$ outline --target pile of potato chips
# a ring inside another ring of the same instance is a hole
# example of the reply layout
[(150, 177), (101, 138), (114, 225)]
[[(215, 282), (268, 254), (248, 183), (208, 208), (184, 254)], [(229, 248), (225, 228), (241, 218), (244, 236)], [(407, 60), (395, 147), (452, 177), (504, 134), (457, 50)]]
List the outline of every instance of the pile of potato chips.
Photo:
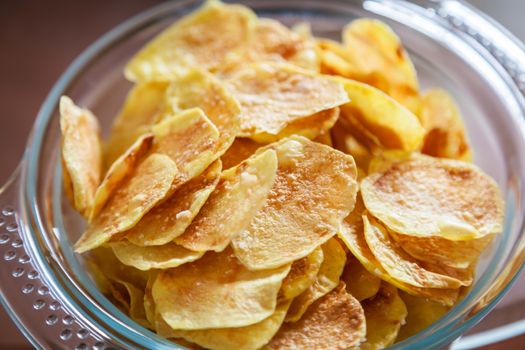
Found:
[(87, 266), (100, 289), (138, 323), (186, 347), (218, 350), (283, 349), (382, 349), (427, 327), (450, 309), (472, 285), (477, 258), (502, 229), (503, 203), (497, 184), (472, 163), (468, 139), (459, 111), (448, 93), (439, 89), (420, 93), (415, 69), (395, 33), (384, 23), (371, 19), (356, 19), (343, 28), (342, 43), (313, 36), (306, 22), (290, 29), (273, 20), (259, 18), (248, 8), (212, 0), (166, 29), (132, 58), (124, 74), (134, 85), (113, 125), (108, 141), (101, 145), (97, 120), (90, 111), (77, 107), (67, 96), (60, 100), (63, 175), (66, 194), (89, 225), (74, 247), (78, 253), (88, 252)]

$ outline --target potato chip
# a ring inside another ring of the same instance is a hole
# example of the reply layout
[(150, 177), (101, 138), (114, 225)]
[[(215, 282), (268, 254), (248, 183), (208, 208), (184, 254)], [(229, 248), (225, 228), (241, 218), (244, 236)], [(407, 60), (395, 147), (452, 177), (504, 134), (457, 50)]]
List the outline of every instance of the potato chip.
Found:
[(313, 141), (332, 147), (333, 147), (333, 143), (332, 138), (330, 132), (330, 130), (328, 130), (324, 132), (321, 132), (318, 136), (313, 139)]
[(222, 167), (219, 159), (211, 165), (200, 175), (189, 181), (180, 187), (167, 199), (147, 213), (134, 227), (122, 234), (126, 239), (135, 245), (144, 246), (157, 246), (167, 244), (182, 234), (191, 223), (218, 184)]
[(257, 16), (245, 6), (224, 4), (215, 0), (208, 0), (200, 9), (181, 19), (160, 34), (137, 53), (127, 65), (125, 69), (125, 77), (132, 81), (168, 81), (188, 72), (189, 67), (197, 66), (210, 70), (220, 67), (229, 53), (247, 44)]
[(176, 267), (183, 264), (194, 261), (202, 257), (205, 252), (197, 252), (186, 249), (172, 242), (158, 246), (150, 246), (148, 247), (138, 246), (130, 242), (123, 241), (119, 242), (114, 242), (109, 244), (119, 261), (124, 264), (131, 266), (144, 271), (152, 269), (164, 269)]
[(446, 306), (423, 297), (414, 296), (401, 291), (400, 292), (400, 296), (404, 302), (408, 311), (405, 324), (401, 328), (398, 335), (397, 341), (401, 341), (415, 334), (428, 327), (449, 311), (450, 307)]
[(132, 284), (139, 289), (144, 290), (150, 275), (149, 272), (142, 271), (127, 265), (123, 265), (114, 254), (113, 250), (107, 247), (99, 247), (89, 252), (88, 259), (93, 262), (99, 267), (106, 278), (110, 280), (121, 280)]
[(250, 139), (246, 138), (236, 138), (235, 140), (228, 150), (221, 156), (221, 160), (223, 165), (223, 169), (228, 169), (232, 167), (237, 165), (248, 158), (256, 152), (263, 144), (258, 143)]
[(168, 94), (176, 107), (182, 110), (198, 107), (202, 109), (205, 114), (213, 123), (217, 128), (220, 134), (218, 149), (217, 153), (221, 155), (231, 146), (240, 129), (240, 106), (230, 93), (226, 89), (222, 82), (209, 73), (197, 70), (193, 70), (186, 75), (175, 80), (171, 84), (168, 90)]
[(106, 204), (103, 211), (97, 216), (80, 238), (75, 245), (75, 252), (81, 253), (97, 247), (108, 241), (115, 235), (131, 228), (154, 206), (167, 195), (178, 173), (175, 163), (167, 156), (160, 154), (152, 154), (139, 164), (126, 181), (115, 191)]
[(94, 202), (95, 193), (100, 181), (102, 175), (101, 162), (101, 156), (98, 121), (92, 113), (86, 109), (82, 109), (75, 105), (71, 99), (66, 96), (62, 96), (60, 100), (60, 125), (62, 137), (61, 146), (61, 152), (65, 190), (69, 198), (74, 206), (84, 217), (88, 217)]
[(129, 306), (127, 306), (125, 310), (128, 314), (134, 321), (147, 328), (150, 328), (151, 326), (146, 317), (146, 313), (144, 307), (144, 294), (143, 290), (128, 282), (116, 279), (112, 282), (116, 283), (120, 283), (125, 289), (128, 295), (125, 298), (129, 300)]
[(256, 270), (275, 267), (287, 264), (306, 256), (337, 233), (340, 223), (353, 207), (357, 188), (355, 163), (351, 157), (333, 149), (299, 136), (293, 136), (273, 145), (267, 146), (276, 150), (279, 165), (276, 180), (265, 204), (252, 221), (249, 227), (231, 241), (236, 255), (248, 268)]
[(415, 69), (409, 57), (395, 33), (385, 23), (372, 19), (362, 18), (350, 22), (343, 30), (343, 42), (344, 46), (352, 56), (352, 64), (357, 67), (361, 74), (366, 76), (365, 82), (379, 88), (404, 105), (413, 112), (418, 111), (419, 101), (419, 86)]
[(347, 262), (341, 277), (341, 281), (345, 282), (347, 291), (358, 300), (360, 301), (374, 297), (379, 291), (381, 283), (381, 279), (371, 273), (351, 254), (347, 258)]
[(439, 89), (433, 89), (425, 93), (422, 98), (419, 114), (421, 122), (426, 131), (422, 149), (422, 153), (437, 157), (458, 159), (466, 161), (472, 161), (472, 156), (466, 130), (460, 113), (452, 97), (446, 91)]
[(152, 294), (152, 288), (159, 271), (153, 270), (148, 272), (148, 278), (147, 283), (145, 287), (144, 294), (144, 304), (145, 314), (146, 318), (150, 325), (153, 330), (157, 331), (157, 322), (156, 324), (157, 316), (155, 303)]
[(365, 350), (381, 350), (393, 344), (397, 336), (401, 326), (405, 323), (405, 319), (407, 316), (407, 309), (396, 288), (388, 284), (383, 282), (377, 295), (370, 299), (366, 300), (362, 303), (366, 320), (366, 342), (361, 345), (360, 349)]
[(354, 125), (358, 124), (363, 127), (364, 131), (373, 135), (384, 148), (388, 148), (399, 149), (409, 151), (417, 150), (421, 145), (424, 135), (424, 131), (417, 117), (393, 99), (379, 90), (371, 86), (352, 80), (340, 78), (333, 79), (342, 83), (349, 97), (350, 101), (341, 107), (341, 118), (348, 121)]
[(344, 250), (334, 237), (322, 245), (323, 254), (324, 258), (314, 282), (311, 286), (293, 300), (286, 316), (286, 322), (297, 322), (314, 302), (331, 291), (338, 286), (340, 277), (343, 271), (346, 261), (346, 255)]
[(371, 150), (351, 133), (351, 128), (347, 127), (342, 121), (338, 121), (331, 130), (330, 130), (333, 142), (333, 147), (353, 157), (358, 167), (366, 169), (373, 156)]
[(291, 300), (305, 291), (314, 283), (316, 279), (324, 259), (324, 256), (322, 248), (317, 248), (309, 255), (292, 263), (290, 272), (283, 281), (281, 289), (279, 293), (279, 300)]
[(89, 219), (90, 223), (95, 218), (106, 203), (109, 198), (138, 164), (147, 154), (153, 143), (153, 134), (144, 134), (138, 138), (134, 144), (127, 150), (111, 165), (97, 189), (95, 194), (94, 201)]
[(108, 141), (105, 143), (104, 152), (104, 158), (106, 169), (110, 165), (120, 156), (142, 135), (151, 131), (151, 126), (158, 121), (166, 107), (166, 95), (167, 83), (147, 82), (135, 85), (128, 94), (122, 108), (115, 119), (112, 126)]
[(224, 171), (221, 175), (219, 182), (198, 214), (184, 233), (175, 239), (177, 243), (188, 249), (199, 251), (214, 250), (219, 252), (225, 249), (233, 237), (245, 229), (259, 209), (263, 206), (276, 178), (277, 166), (277, 158), (274, 150), (268, 150), (250, 158), (237, 166)]
[(366, 74), (360, 71), (359, 67), (353, 62), (353, 55), (344, 47), (338, 42), (324, 38), (316, 38), (315, 40), (318, 48), (320, 59), (320, 71), (325, 74), (336, 75), (361, 81), (366, 79)]
[(288, 349), (315, 349), (319, 350), (346, 349), (359, 345), (365, 338), (366, 328), (364, 312), (359, 302), (345, 291), (345, 284), (341, 282), (338, 287), (312, 304), (299, 322), (285, 323), (270, 342), (264, 349), (277, 349), (281, 350)]
[(240, 327), (259, 322), (275, 313), (277, 295), (283, 280), (290, 270), (290, 264), (276, 269), (260, 271), (251, 271), (245, 268), (235, 257), (231, 249), (227, 249), (220, 253), (209, 252), (200, 259), (192, 263), (182, 265), (174, 269), (162, 270), (158, 275), (153, 285), (152, 292), (157, 310), (168, 325), (175, 329), (198, 329)]
[(237, 70), (228, 77), (227, 82), (241, 106), (241, 137), (252, 137), (262, 133), (277, 135), (291, 123), (319, 112), (336, 107), (348, 101), (348, 97), (343, 88), (342, 84), (326, 77), (283, 63), (262, 62), (247, 65)]
[(375, 219), (366, 212), (363, 216), (365, 238), (368, 245), (373, 254), (388, 274), (397, 280), (421, 288), (458, 288), (462, 285), (469, 285), (470, 283), (445, 275), (433, 272), (426, 269), (415, 259), (395, 245), (394, 241), (390, 238), (386, 229)]
[(361, 182), (361, 192), (367, 209), (392, 231), (415, 236), (438, 236), (452, 240), (462, 240), (478, 238), (488, 235), (501, 232), (503, 216), (503, 201), (497, 184), (476, 166), (459, 161), (419, 156), (415, 159), (395, 163), (385, 171), (371, 174)]

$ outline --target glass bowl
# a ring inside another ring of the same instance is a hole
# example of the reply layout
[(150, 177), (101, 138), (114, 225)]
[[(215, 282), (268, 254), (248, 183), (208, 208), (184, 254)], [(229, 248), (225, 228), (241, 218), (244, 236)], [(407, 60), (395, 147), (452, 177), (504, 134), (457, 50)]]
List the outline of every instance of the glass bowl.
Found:
[[(98, 40), (75, 60), (54, 86), (39, 112), (21, 164), (6, 185), (0, 189), (0, 284), (1, 302), (35, 347), (54, 349), (117, 349), (122, 348), (183, 349), (138, 325), (117, 309), (97, 289), (88, 276), (81, 256), (74, 254), (71, 247), (82, 231), (84, 222), (69, 206), (63, 195), (59, 156), (59, 132), (57, 103), (60, 95), (67, 94), (78, 103), (91, 109), (98, 117), (106, 133), (131, 84), (124, 79), (122, 72), (124, 64), (143, 44), (175, 20), (198, 6), (198, 1), (189, 0), (165, 3), (125, 22)], [(525, 199), (522, 195), (525, 184), (525, 99), (525, 54), (523, 46), (510, 34), (487, 17), (460, 1), (403, 1), (387, 0), (351, 1), (335, 0), (309, 1), (250, 0), (243, 1), (260, 15), (275, 18), (289, 25), (302, 21), (310, 22), (316, 35), (338, 39), (342, 26), (354, 18), (363, 16), (376, 17), (388, 23), (398, 33), (416, 65), (422, 88), (437, 86), (448, 89), (456, 98), (465, 117), (474, 151), (476, 163), (497, 180), (507, 202), (504, 231), (481, 260), (474, 285), (468, 295), (442, 319), (413, 337), (394, 345), (391, 349), (427, 349), (440, 348), (450, 343), (474, 325), (489, 312), (509, 288), (522, 266), (525, 258), (525, 237), (523, 231)]]

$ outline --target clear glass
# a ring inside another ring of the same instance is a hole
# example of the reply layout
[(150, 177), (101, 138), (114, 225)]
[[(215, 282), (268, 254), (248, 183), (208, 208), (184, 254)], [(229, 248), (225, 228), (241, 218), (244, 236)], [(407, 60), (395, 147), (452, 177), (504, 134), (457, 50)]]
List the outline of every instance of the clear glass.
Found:
[[(476, 281), (468, 295), (443, 318), (427, 329), (400, 343), (393, 345), (392, 349), (427, 349), (439, 348), (453, 341), (486, 315), (505, 292), (523, 264), (525, 244), (523, 229), (524, 216), (525, 150), (524, 98), (520, 88), (525, 91), (525, 78), (523, 74), (524, 50), (515, 39), (491, 21), (459, 1), (351, 1), (335, 0), (311, 1), (243, 0), (261, 16), (274, 18), (288, 25), (303, 21), (310, 22), (316, 36), (339, 39), (341, 28), (353, 18), (365, 16), (378, 18), (388, 23), (398, 33), (416, 65), (422, 88), (437, 86), (447, 89), (453, 93), (465, 118), (475, 154), (475, 162), (497, 180), (507, 201), (504, 232), (484, 255), (478, 268)], [(80, 104), (89, 108), (97, 115), (106, 134), (131, 84), (124, 79), (122, 71), (127, 60), (147, 41), (175, 20), (197, 6), (199, 2), (190, 0), (164, 4), (136, 17), (113, 30), (94, 44), (75, 61), (52, 89), (38, 116), (21, 168), (9, 185), (0, 190), (0, 207), (5, 203), (14, 206), (24, 249), (54, 300), (60, 301), (64, 315), (73, 317), (74, 333), (84, 328), (89, 335), (84, 338), (69, 334), (62, 329), (38, 327), (38, 322), (49, 324), (50, 312), (38, 314), (37, 301), (51, 302), (42, 297), (25, 309), (15, 295), (10, 297), (0, 268), (0, 279), (4, 305), (11, 309), (13, 318), (25, 327), (28, 337), (39, 347), (59, 349), (92, 344), (101, 348), (138, 348), (173, 349), (179, 347), (135, 323), (115, 307), (99, 292), (86, 273), (82, 257), (72, 252), (72, 246), (84, 228), (85, 222), (70, 207), (62, 192), (60, 163), (58, 158), (59, 136), (57, 103), (60, 95), (67, 94)], [(5, 253), (1, 245), (3, 225), (0, 216), (0, 254)], [(24, 289), (27, 283), (16, 287)]]

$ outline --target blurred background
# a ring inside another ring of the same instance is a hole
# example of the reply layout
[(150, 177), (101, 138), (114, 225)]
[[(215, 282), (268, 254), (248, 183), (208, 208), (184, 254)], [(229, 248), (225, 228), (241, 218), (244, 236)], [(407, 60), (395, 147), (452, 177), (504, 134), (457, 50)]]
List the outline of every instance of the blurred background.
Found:
[[(148, 8), (164, 1), (158, 0), (49, 0), (45, 1), (29, 0), (0, 0), (0, 106), (3, 111), (0, 115), (0, 184), (4, 183), (19, 161), (22, 155), (28, 134), (41, 104), (55, 81), (77, 55), (98, 37), (122, 21)], [(525, 40), (525, 23), (522, 18), (525, 13), (525, 0), (472, 0), (469, 2), (478, 7), (500, 22), (524, 42)], [(525, 318), (525, 302), (511, 303), (508, 297), (501, 307), (486, 318), (474, 332), (493, 328), (505, 323)], [(0, 307), (0, 349), (18, 350), (32, 349)], [(487, 350), (506, 349), (525, 349), (525, 337), (522, 336), (481, 349)], [(525, 281), (523, 277), (510, 292), (514, 297), (523, 292)]]

